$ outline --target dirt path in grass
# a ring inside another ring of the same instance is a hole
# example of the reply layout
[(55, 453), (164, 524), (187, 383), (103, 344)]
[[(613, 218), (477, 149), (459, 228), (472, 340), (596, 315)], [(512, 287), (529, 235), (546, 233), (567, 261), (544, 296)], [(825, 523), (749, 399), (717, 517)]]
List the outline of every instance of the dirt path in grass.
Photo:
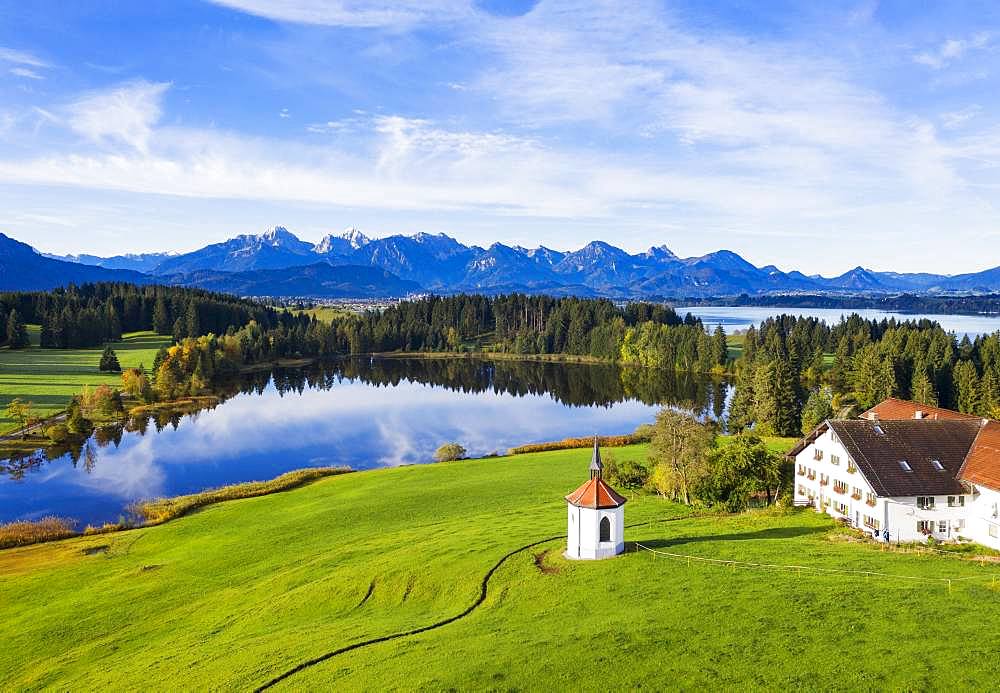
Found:
[[(410, 630), (378, 637), (348, 645), (303, 662), (268, 681), (255, 689), (255, 693), (267, 690), (279, 683), (302, 671), (342, 654), (373, 645), (431, 631), (445, 626), (467, 617), (483, 604), (487, 598), (489, 582), (498, 569), (511, 558), (528, 550), (546, 543), (565, 538), (564, 533), (527, 544), (511, 551), (498, 560), (481, 579), (480, 593), (475, 601), (461, 613), (426, 626)], [(666, 522), (692, 519), (705, 515), (696, 513), (691, 515), (661, 519), (655, 522)], [(650, 525), (649, 521), (624, 525), (626, 529)]]

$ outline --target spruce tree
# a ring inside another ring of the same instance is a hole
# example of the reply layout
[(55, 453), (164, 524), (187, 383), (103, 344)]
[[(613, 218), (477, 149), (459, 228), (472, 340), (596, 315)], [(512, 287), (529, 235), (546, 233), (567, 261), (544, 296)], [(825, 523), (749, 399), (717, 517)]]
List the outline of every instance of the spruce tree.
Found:
[(20, 317), (17, 309), (12, 309), (8, 317), (6, 329), (6, 340), (10, 349), (22, 349), (29, 346), (30, 342), (26, 328)]
[(153, 330), (157, 333), (163, 335), (170, 334), (171, 330), (171, 324), (169, 318), (168, 306), (162, 294), (157, 297), (153, 312)]
[(100, 359), (99, 370), (102, 372), (121, 372), (121, 367), (118, 359), (114, 351), (110, 345), (107, 345)]

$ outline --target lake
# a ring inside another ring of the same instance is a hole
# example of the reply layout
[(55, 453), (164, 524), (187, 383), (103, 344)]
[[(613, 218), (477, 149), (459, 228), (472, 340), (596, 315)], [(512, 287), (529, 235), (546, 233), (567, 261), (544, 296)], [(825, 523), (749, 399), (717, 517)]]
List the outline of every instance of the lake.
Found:
[(877, 320), (894, 318), (898, 321), (927, 319), (940, 323), (946, 331), (956, 333), (959, 338), (968, 335), (971, 339), (978, 335), (992, 333), (1000, 330), (1000, 316), (990, 315), (918, 314), (891, 312), (872, 309), (835, 309), (780, 307), (737, 307), (694, 306), (674, 308), (680, 315), (691, 314), (701, 319), (706, 328), (711, 331), (721, 324), (728, 334), (748, 329), (751, 325), (757, 326), (766, 319), (784, 314), (805, 317), (816, 317), (832, 325), (838, 322), (842, 317), (855, 313), (866, 319)]
[(356, 469), (429, 462), (440, 444), (457, 440), (473, 457), (504, 451), (513, 446), (574, 436), (624, 434), (653, 419), (661, 404), (677, 405), (711, 419), (723, 414), (727, 385), (702, 377), (615, 366), (465, 359), (351, 359), (309, 368), (258, 373), (228, 385), (222, 405), (188, 416), (143, 417), (123, 427), (99, 430), (86, 444), (68, 451), (45, 451), (0, 463), (0, 522), (53, 515), (75, 519), (82, 526), (118, 520), (130, 502), (140, 499), (179, 495), (243, 481), (269, 479), (290, 470), (313, 466), (348, 465)]

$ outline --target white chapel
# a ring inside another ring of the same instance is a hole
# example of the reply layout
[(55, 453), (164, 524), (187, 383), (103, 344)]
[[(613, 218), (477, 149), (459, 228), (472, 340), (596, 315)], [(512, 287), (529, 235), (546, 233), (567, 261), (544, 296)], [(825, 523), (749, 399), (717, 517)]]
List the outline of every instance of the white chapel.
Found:
[(595, 436), (592, 461), (589, 469), (590, 479), (566, 497), (568, 505), (568, 535), (566, 557), (573, 559), (599, 559), (612, 557), (624, 552), (624, 505), (626, 500), (602, 479), (603, 467), (597, 438)]

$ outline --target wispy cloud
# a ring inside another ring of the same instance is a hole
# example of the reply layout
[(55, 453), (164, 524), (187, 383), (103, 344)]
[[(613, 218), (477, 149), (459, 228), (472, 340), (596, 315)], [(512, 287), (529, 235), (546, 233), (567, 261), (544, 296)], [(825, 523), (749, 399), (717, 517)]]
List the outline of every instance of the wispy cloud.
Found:
[(936, 70), (940, 70), (956, 60), (960, 59), (971, 51), (985, 48), (991, 43), (992, 35), (986, 32), (980, 32), (967, 39), (948, 39), (941, 43), (936, 49), (919, 53), (913, 57), (914, 61)]
[(393, 27), (404, 28), (431, 22), (452, 21), (472, 15), (472, 4), (466, 0), (209, 0), (218, 4), (259, 16), (280, 21), (331, 26), (362, 27)]
[(152, 129), (159, 119), (162, 111), (162, 98), (170, 85), (166, 83), (154, 83), (143, 80), (137, 80), (119, 85), (110, 89), (93, 92), (73, 102), (67, 107), (69, 124), (72, 129), (95, 142), (117, 142), (124, 143), (142, 152), (146, 152)]
[(42, 75), (32, 69), (24, 67), (14, 67), (9, 69), (9, 73), (13, 75), (30, 79), (39, 80), (45, 79)]
[(5, 47), (0, 47), (0, 61), (20, 65), (38, 68), (46, 68), (50, 66), (47, 62), (27, 51)]

